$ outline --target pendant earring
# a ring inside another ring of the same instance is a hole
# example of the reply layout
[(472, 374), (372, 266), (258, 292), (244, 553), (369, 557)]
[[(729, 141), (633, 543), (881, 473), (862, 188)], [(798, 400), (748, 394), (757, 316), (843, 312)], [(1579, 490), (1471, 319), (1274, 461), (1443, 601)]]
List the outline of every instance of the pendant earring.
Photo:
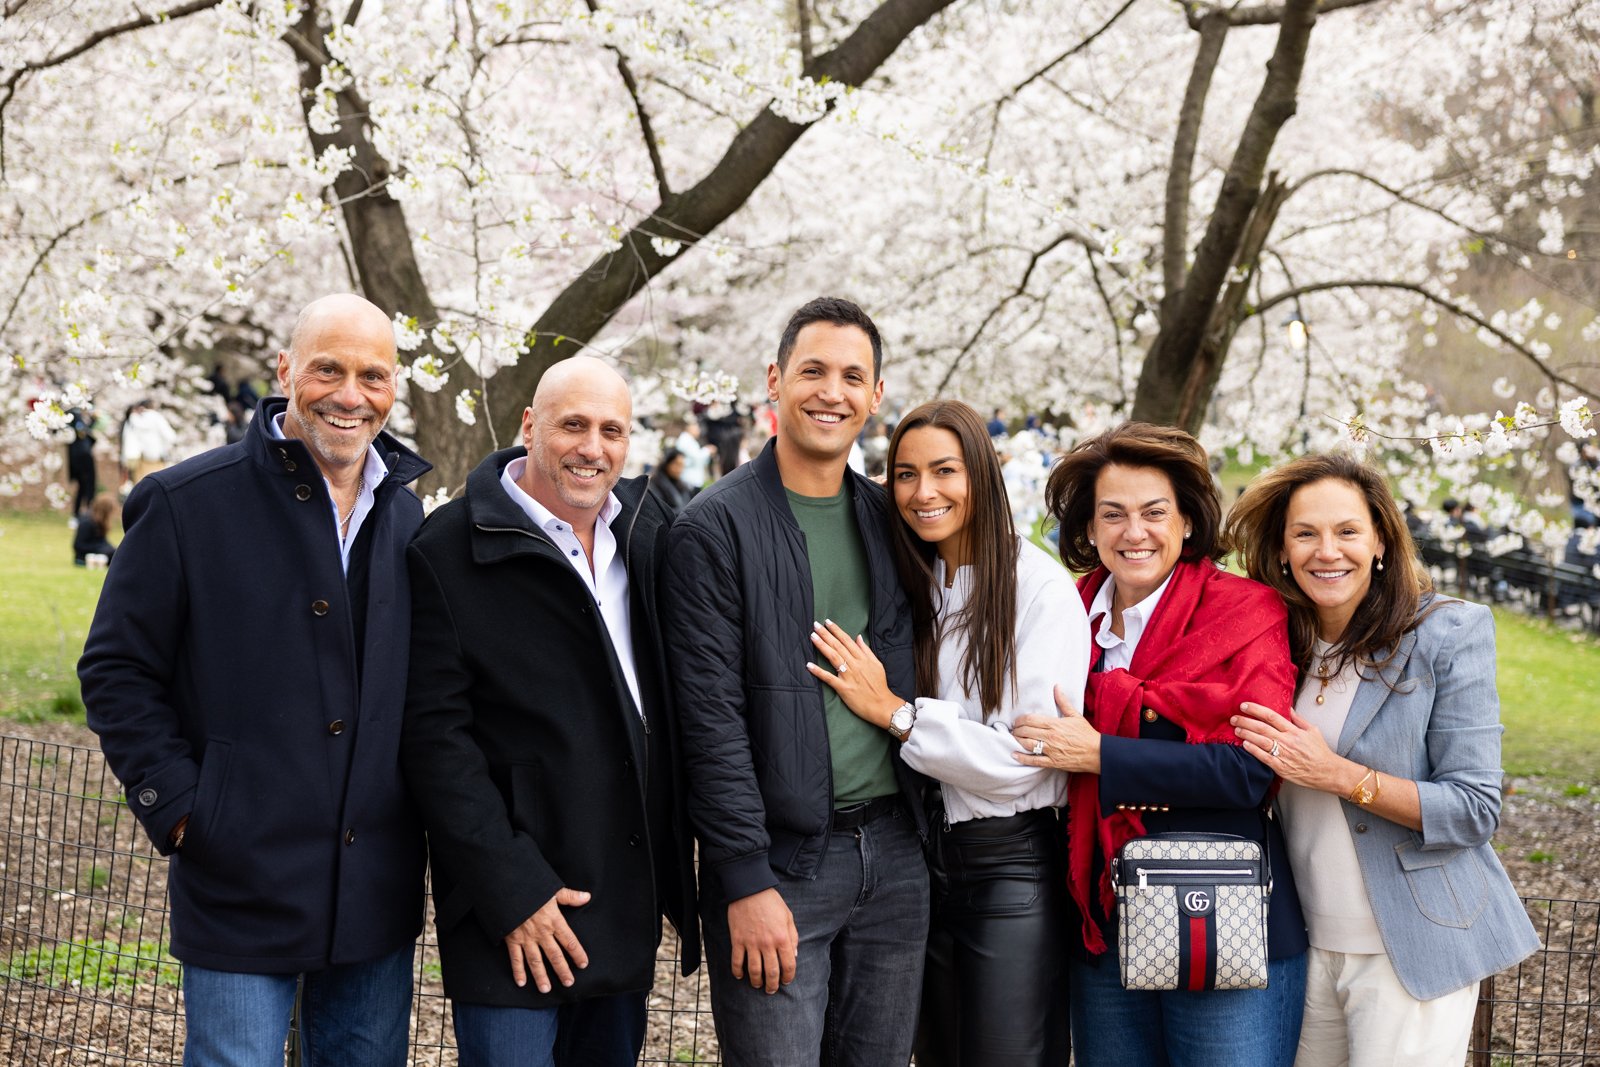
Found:
[(1183, 536), (1185, 540), (1190, 539), (1192, 531), (1186, 531)]
[(1376, 570), (1381, 573), (1384, 569), (1383, 559), (1381, 556), (1376, 558)]
[(1092, 538), (1088, 540), (1088, 544), (1092, 547), (1097, 543)]
[(1280, 561), (1280, 565), (1282, 576), (1286, 578), (1290, 576), (1290, 569), (1287, 561)]

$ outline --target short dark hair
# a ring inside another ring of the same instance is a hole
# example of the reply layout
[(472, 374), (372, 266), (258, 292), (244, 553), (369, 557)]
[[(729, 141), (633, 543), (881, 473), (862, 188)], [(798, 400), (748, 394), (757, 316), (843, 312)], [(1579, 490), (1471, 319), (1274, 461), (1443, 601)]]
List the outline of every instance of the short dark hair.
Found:
[(818, 297), (807, 302), (793, 313), (784, 330), (779, 345), (776, 361), (780, 371), (784, 370), (796, 344), (799, 333), (808, 325), (821, 322), (841, 327), (852, 326), (862, 329), (871, 343), (873, 355), (873, 378), (875, 382), (881, 375), (882, 343), (878, 329), (870, 317), (856, 304), (846, 299), (835, 297)]
[(1191, 525), (1191, 537), (1185, 541), (1180, 559), (1191, 561), (1203, 559), (1220, 560), (1226, 551), (1220, 541), (1221, 503), (1205, 450), (1193, 436), (1180, 429), (1137, 422), (1125, 422), (1075, 446), (1058, 463), (1046, 483), (1046, 506), (1059, 525), (1059, 551), (1064, 564), (1073, 572), (1088, 572), (1100, 564), (1098, 553), (1088, 538), (1095, 508), (1095, 486), (1099, 473), (1109, 465), (1160, 470), (1173, 483), (1178, 511)]

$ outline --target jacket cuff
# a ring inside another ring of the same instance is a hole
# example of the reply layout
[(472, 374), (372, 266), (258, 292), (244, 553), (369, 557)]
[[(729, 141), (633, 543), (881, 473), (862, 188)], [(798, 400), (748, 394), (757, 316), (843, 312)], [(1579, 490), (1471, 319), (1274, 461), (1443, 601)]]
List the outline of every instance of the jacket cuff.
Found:
[(516, 849), (516, 854), (508, 857), (500, 869), (515, 876), (503, 879), (493, 879), (476, 894), (473, 907), (484, 930), (497, 940), (502, 940), (553, 898), (564, 884), (537, 849)]
[(125, 797), (130, 810), (140, 822), (159, 854), (166, 856), (174, 852), (171, 840), (172, 831), (183, 817), (192, 813), (199, 775), (199, 766), (189, 759), (185, 758), (173, 761), (134, 784), (125, 787)]
[(765, 850), (758, 853), (743, 856), (727, 861), (715, 869), (726, 900), (731, 902), (777, 886), (778, 880), (770, 865), (768, 854)]

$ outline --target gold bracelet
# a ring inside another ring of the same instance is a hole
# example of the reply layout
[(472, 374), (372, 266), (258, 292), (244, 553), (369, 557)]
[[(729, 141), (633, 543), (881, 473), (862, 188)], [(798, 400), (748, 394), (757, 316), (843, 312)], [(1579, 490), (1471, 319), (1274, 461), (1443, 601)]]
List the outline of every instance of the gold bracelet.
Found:
[(1375, 776), (1376, 772), (1369, 768), (1347, 798), (1350, 803), (1363, 807), (1371, 803), (1376, 796), (1376, 792), (1366, 787), (1367, 780)]
[(1376, 802), (1381, 792), (1382, 785), (1381, 774), (1373, 770), (1374, 784), (1370, 797), (1365, 802), (1362, 806), (1369, 806)]

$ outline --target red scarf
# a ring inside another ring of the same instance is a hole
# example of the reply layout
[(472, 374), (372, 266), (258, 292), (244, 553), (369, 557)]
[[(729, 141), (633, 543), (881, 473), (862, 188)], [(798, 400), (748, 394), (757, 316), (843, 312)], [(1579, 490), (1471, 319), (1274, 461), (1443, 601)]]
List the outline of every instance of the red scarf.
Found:
[[(1089, 672), (1083, 713), (1101, 734), (1138, 738), (1141, 709), (1148, 708), (1183, 728), (1188, 743), (1240, 743), (1228, 720), (1246, 699), (1279, 710), (1292, 706), (1295, 675), (1288, 644), (1286, 608), (1271, 588), (1226, 572), (1206, 560), (1180, 561), (1141, 636), (1129, 668)], [(1108, 866), (1124, 842), (1145, 832), (1140, 815), (1119, 811), (1106, 816), (1099, 809), (1099, 776), (1074, 772), (1069, 781), (1068, 820), (1069, 889), (1082, 915), (1084, 944), (1096, 955), (1107, 949), (1089, 903), (1095, 846), (1107, 861), (1098, 885), (1102, 914), (1111, 915), (1115, 903)], [(1102, 566), (1079, 580), (1079, 590), (1087, 610), (1110, 573)], [(1090, 651), (1096, 662), (1102, 651), (1095, 644)]]

